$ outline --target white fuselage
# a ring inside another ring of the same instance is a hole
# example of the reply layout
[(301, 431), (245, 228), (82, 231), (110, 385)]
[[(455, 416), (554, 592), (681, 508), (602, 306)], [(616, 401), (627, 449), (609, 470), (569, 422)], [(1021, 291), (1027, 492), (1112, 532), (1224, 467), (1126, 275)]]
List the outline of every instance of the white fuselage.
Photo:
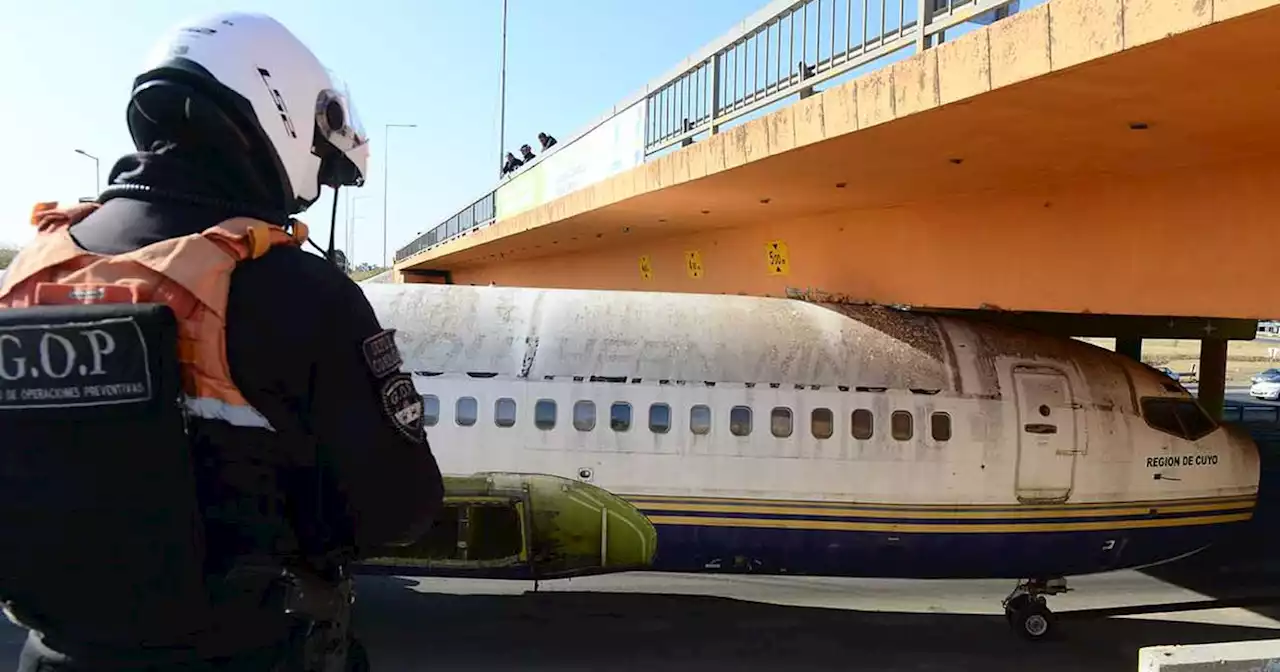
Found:
[(633, 501), (659, 528), (659, 555), (671, 568), (715, 567), (814, 573), (933, 576), (1066, 574), (1156, 562), (1200, 548), (1225, 526), (1248, 519), (1259, 476), (1256, 450), (1248, 438), (1214, 423), (1181, 387), (1142, 364), (1078, 341), (1023, 332), (960, 319), (922, 316), (879, 308), (818, 305), (780, 299), (424, 285), (380, 285), (365, 288), (384, 325), (398, 330), (397, 340), (427, 406), (428, 437), (444, 472), (509, 471), (546, 473), (584, 480)]

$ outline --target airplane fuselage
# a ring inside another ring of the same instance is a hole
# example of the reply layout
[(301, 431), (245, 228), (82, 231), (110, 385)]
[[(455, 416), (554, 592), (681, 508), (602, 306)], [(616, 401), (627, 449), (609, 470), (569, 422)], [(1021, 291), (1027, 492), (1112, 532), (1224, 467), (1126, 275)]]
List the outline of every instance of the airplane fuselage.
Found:
[(1157, 564), (1200, 550), (1251, 516), (1258, 483), (1257, 449), (1246, 434), (1213, 421), (1181, 386), (1145, 365), (1085, 343), (951, 317), (939, 317), (880, 308), (746, 297), (426, 285), (365, 285), (365, 291), (385, 327), (397, 329), (397, 342), (426, 404), (428, 437), (443, 470), (458, 474), (491, 471), (553, 474), (591, 484), (631, 501), (658, 530), (654, 569), (913, 578), (1054, 577)]

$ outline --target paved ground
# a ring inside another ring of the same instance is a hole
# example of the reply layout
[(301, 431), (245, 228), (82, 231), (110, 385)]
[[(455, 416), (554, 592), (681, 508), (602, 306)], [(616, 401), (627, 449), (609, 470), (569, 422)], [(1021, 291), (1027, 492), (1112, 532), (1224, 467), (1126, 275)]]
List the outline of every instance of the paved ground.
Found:
[[(1271, 401), (1254, 398), (1250, 396), (1248, 387), (1228, 387), (1225, 391), (1225, 399), (1229, 402), (1238, 404), (1264, 406), (1269, 408), (1273, 407), (1280, 406), (1280, 401)], [(1187, 389), (1194, 394), (1197, 388), (1194, 386), (1188, 386)]]
[[(577, 580), (536, 595), (519, 593), (523, 586), (513, 586), (391, 580), (364, 589), (361, 619), (376, 667), (392, 670), (418, 669), (424, 659), (432, 661), (431, 669), (628, 670), (784, 669), (1005, 670), (1135, 670), (1137, 648), (1146, 645), (1280, 637), (1280, 624), (1269, 615), (1238, 608), (1160, 616), (1106, 617), (1088, 612), (1071, 614), (1058, 640), (1033, 644), (1016, 639), (1007, 629), (997, 603), (1010, 587), (1001, 582), (922, 582), (779, 578), (636, 575)], [(1054, 601), (1060, 610), (1193, 600), (1204, 597), (1133, 571), (1076, 582), (1079, 590)], [(424, 594), (418, 591), (496, 592), (501, 594)]]
[[(362, 577), (356, 624), (369, 647), (374, 670), (707, 670), (711, 669), (764, 670), (1135, 670), (1137, 649), (1145, 645), (1251, 639), (1280, 638), (1280, 609), (1235, 607), (1181, 613), (1113, 615), (1107, 608), (1201, 600), (1209, 596), (1135, 571), (1073, 579), (1074, 592), (1053, 599), (1052, 605), (1064, 618), (1057, 639), (1032, 644), (1012, 636), (999, 613), (999, 600), (1011, 586), (1003, 581), (939, 582), (635, 574), (545, 583), (536, 595), (528, 583)], [(1227, 600), (1273, 592), (1269, 586), (1226, 577), (1221, 583)], [(16, 628), (0, 628), (0, 659), (14, 660), (22, 637)]]

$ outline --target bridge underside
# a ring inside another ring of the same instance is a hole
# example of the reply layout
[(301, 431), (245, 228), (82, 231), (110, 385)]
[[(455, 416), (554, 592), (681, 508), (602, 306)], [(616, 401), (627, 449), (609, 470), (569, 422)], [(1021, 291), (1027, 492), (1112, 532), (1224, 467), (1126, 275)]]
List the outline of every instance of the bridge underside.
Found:
[[(548, 204), (506, 219), (408, 260), (404, 281), (784, 295), (800, 292), (912, 307), (1256, 319), (1280, 315), (1268, 250), (1276, 232), (1275, 195), (1280, 184), (1280, 133), (1275, 132), (1280, 90), (1269, 74), (1280, 59), (1280, 8), (1271, 7), (1223, 20), (1222, 8), (1273, 3), (1091, 0), (1057, 0), (742, 125)], [(1146, 24), (1126, 13), (1129, 33), (1107, 17), (1108, 7), (1130, 12), (1135, 4), (1203, 25), (1134, 47), (1134, 30)], [(1220, 16), (1196, 18), (1205, 5)]]

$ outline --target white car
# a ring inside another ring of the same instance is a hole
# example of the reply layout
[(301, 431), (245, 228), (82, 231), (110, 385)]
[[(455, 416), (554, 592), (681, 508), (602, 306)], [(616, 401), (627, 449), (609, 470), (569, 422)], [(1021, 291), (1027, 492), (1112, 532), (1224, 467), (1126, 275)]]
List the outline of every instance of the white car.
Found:
[(1280, 400), (1280, 369), (1269, 369), (1251, 378), (1252, 382), (1249, 393), (1251, 397), (1273, 401)]

